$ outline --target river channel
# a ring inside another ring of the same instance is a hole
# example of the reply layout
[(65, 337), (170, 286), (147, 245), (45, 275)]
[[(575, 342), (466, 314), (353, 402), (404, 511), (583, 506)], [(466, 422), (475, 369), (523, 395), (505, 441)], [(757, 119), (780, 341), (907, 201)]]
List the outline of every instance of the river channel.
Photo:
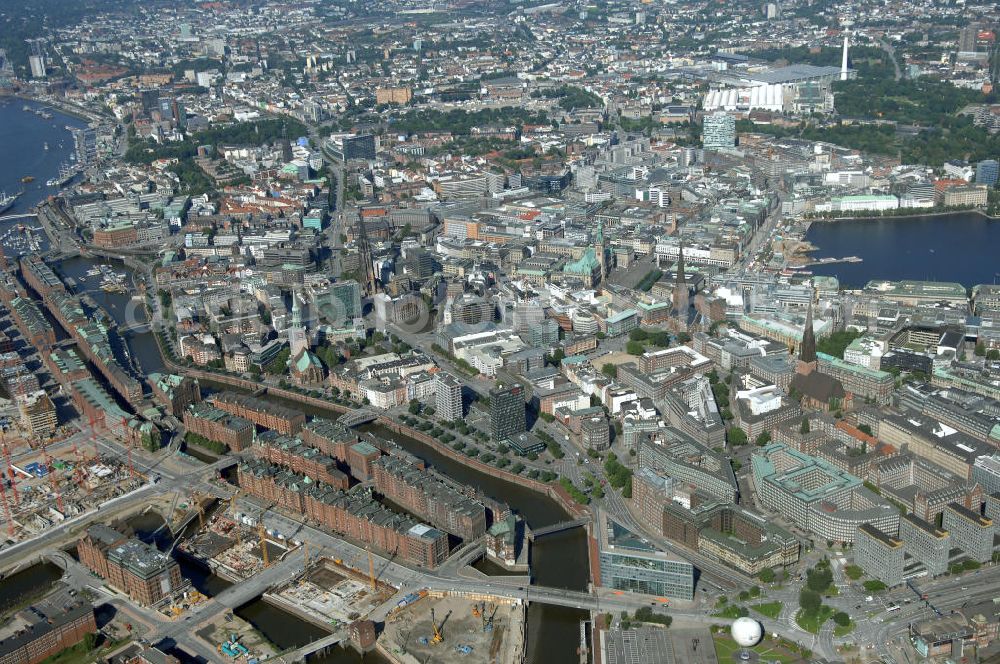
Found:
[[(569, 516), (560, 505), (550, 498), (531, 489), (473, 469), (437, 452), (429, 445), (394, 433), (378, 425), (366, 425), (361, 429), (394, 441), (452, 479), (477, 487), (487, 494), (508, 504), (535, 529), (564, 520)], [(578, 663), (579, 623), (588, 617), (584, 611), (535, 603), (528, 609), (528, 650), (526, 662), (552, 664), (574, 664)], [(589, 581), (587, 538), (582, 528), (548, 536), (537, 541), (532, 547), (531, 556), (533, 582), (545, 586), (585, 590)], [(322, 636), (323, 630), (258, 598), (237, 609), (236, 613), (252, 624), (279, 648), (287, 648), (307, 643)], [(127, 324), (131, 316), (143, 316), (129, 296), (86, 287), (87, 273), (99, 262), (88, 258), (72, 258), (58, 266), (60, 272), (76, 281), (121, 324)], [(24, 588), (53, 583), (58, 576), (58, 569), (36, 565), (22, 573), (0, 580), (0, 608), (23, 597)], [(126, 334), (129, 351), (145, 373), (163, 369), (163, 363), (152, 333)], [(213, 596), (228, 586), (228, 582), (211, 573), (198, 563), (181, 556), (179, 561), (184, 575), (203, 593)], [(309, 661), (321, 664), (346, 664), (358, 662), (381, 664), (384, 660), (376, 653), (368, 653), (363, 659), (348, 647)], [(162, 524), (162, 516), (148, 513), (129, 522), (139, 535), (149, 538)], [(269, 397), (275, 401), (315, 416), (336, 417), (339, 413), (306, 406), (293, 401)], [(205, 390), (231, 389), (224, 385), (201, 381)], [(129, 272), (121, 263), (112, 262), (115, 271)]]
[[(236, 609), (235, 614), (249, 623), (277, 647), (283, 649), (303, 646), (330, 633), (322, 628), (302, 620), (260, 598), (255, 599)], [(233, 584), (211, 572), (198, 562), (182, 554), (176, 557), (183, 576), (190, 581), (195, 588), (207, 596), (217, 595)], [(170, 547), (171, 537), (163, 527), (164, 519), (160, 514), (151, 511), (131, 517), (125, 521), (139, 538), (164, 550)], [(375, 664), (383, 664), (384, 660), (375, 653), (368, 654), (363, 661), (360, 655), (350, 648), (340, 648), (321, 658), (313, 658), (308, 661), (326, 664), (347, 664), (362, 661)]]
[[(456, 481), (477, 487), (487, 494), (508, 504), (526, 520), (529, 526), (538, 528), (568, 519), (568, 513), (554, 500), (533, 490), (468, 467), (438, 452), (427, 444), (392, 432), (379, 425), (369, 424), (359, 429), (394, 441), (409, 452), (424, 460), (432, 467)], [(581, 528), (547, 536), (534, 543), (531, 550), (532, 581), (538, 585), (586, 591), (589, 580), (589, 558), (586, 534)], [(578, 664), (579, 622), (588, 618), (585, 611), (535, 603), (530, 605), (528, 612), (528, 662), (545, 662), (549, 664)], [(340, 414), (272, 396), (268, 396), (276, 403), (297, 409), (313, 416), (333, 418)], [(209, 381), (200, 381), (204, 390), (232, 389), (227, 386)]]
[[(122, 262), (76, 257), (52, 266), (64, 277), (72, 278), (75, 292), (86, 292), (119, 323), (130, 360), (145, 374), (163, 370), (164, 364), (152, 333), (129, 331), (132, 324), (146, 322), (141, 301), (127, 293), (107, 292), (100, 288), (101, 276), (93, 272), (102, 262), (118, 272), (132, 273)], [(568, 515), (558, 503), (536, 491), (468, 467), (441, 454), (425, 444), (372, 425), (362, 428), (394, 441), (452, 479), (477, 487), (492, 497), (505, 502), (535, 528), (565, 520)], [(533, 582), (545, 586), (585, 590), (589, 581), (586, 533), (579, 529), (543, 537), (532, 546), (531, 558)], [(587, 612), (532, 603), (528, 612), (528, 661), (555, 664), (574, 664), (578, 663), (579, 621), (587, 618)], [(43, 178), (54, 176), (59, 164), (68, 157), (72, 145), (63, 126), (82, 126), (80, 121), (56, 113), (55, 127), (38, 128), (39, 135), (30, 137), (33, 146), (47, 140), (51, 149), (29, 168), (37, 179), (8, 214), (26, 212), (46, 194)], [(321, 636), (323, 631), (259, 599), (236, 610), (280, 648), (303, 644)], [(59, 570), (52, 565), (36, 565), (0, 580), (0, 611), (24, 601), (27, 591), (50, 587), (59, 576)], [(230, 584), (182, 555), (180, 562), (183, 572), (200, 591), (212, 596)], [(349, 648), (312, 661), (328, 664), (344, 664), (362, 661), (380, 663), (378, 655), (370, 652), (363, 660)], [(9, 103), (1, 103), (0, 114), (12, 121), (6, 125), (36, 125), (35, 115)], [(149, 535), (159, 527), (156, 514), (147, 514), (132, 525), (139, 533)], [(307, 407), (294, 402), (284, 403), (312, 415), (336, 418), (340, 413)], [(15, 190), (14, 171), (1, 178), (10, 190)], [(0, 223), (0, 231), (7, 232), (14, 220)], [(205, 388), (228, 389), (203, 383)], [(37, 221), (27, 220), (29, 225), (37, 225)], [(53, 130), (52, 138), (43, 134)]]

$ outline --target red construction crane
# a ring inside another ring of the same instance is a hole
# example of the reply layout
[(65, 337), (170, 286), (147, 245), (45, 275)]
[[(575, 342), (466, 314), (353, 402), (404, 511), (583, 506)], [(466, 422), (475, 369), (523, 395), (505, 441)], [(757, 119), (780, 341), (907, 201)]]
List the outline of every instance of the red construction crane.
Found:
[(14, 524), (9, 504), (6, 495), (6, 491), (4, 487), (4, 483), (0, 481), (0, 499), (2, 499), (8, 534), (13, 537), (15, 533)]
[(86, 485), (83, 471), (83, 467), (85, 463), (82, 453), (74, 441), (73, 446), (73, 450), (75, 462), (74, 475), (78, 486), (83, 486), (87, 495), (90, 493), (90, 489), (88, 485)]
[(19, 494), (16, 481), (16, 471), (14, 470), (11, 457), (10, 452), (5, 440), (2, 440), (2, 450), (6, 465), (8, 478), (10, 481), (13, 492), (15, 505), (19, 505)]
[(94, 459), (97, 460), (100, 458), (99, 450), (97, 444), (96, 430), (95, 429), (96, 425), (96, 421), (92, 413), (89, 415), (90, 435), (90, 440), (93, 445), (94, 449)]
[(56, 496), (58, 509), (60, 513), (65, 514), (65, 509), (54, 467), (52, 458), (48, 453), (44, 441), (41, 441), (41, 447), (45, 464), (51, 487)]

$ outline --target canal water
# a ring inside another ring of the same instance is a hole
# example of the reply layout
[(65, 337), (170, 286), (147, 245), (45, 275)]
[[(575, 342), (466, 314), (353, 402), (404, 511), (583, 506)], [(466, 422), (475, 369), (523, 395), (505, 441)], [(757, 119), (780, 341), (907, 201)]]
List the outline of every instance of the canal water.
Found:
[[(61, 164), (69, 162), (74, 149), (73, 137), (67, 127), (80, 128), (86, 126), (85, 121), (48, 108), (53, 117), (49, 119), (42, 118), (32, 111), (44, 107), (36, 102), (6, 97), (0, 99), (0, 143), (7, 158), (0, 160), (0, 193), (13, 194), (23, 192), (11, 209), (3, 212), (3, 216), (27, 213), (47, 196), (56, 193), (57, 189), (47, 186), (46, 182), (58, 175)], [(34, 178), (32, 182), (24, 183), (20, 180), (26, 176)], [(22, 110), (26, 105), (31, 111)]]
[(128, 352), (145, 374), (162, 371), (164, 364), (152, 332), (130, 332), (131, 327), (137, 324), (144, 324), (147, 320), (146, 311), (142, 300), (125, 293), (104, 291), (100, 288), (101, 275), (87, 274), (101, 264), (107, 265), (116, 273), (125, 273), (128, 277), (127, 283), (131, 283), (132, 271), (119, 261), (111, 261), (80, 257), (74, 257), (60, 262), (55, 268), (63, 278), (70, 277), (76, 283), (75, 292), (79, 294), (87, 294), (99, 305), (118, 323), (121, 336), (126, 342)]
[[(234, 613), (251, 624), (279, 649), (291, 648), (305, 645), (330, 633), (329, 632), (280, 609), (258, 597), (252, 601), (237, 608)], [(189, 580), (196, 589), (208, 596), (215, 596), (231, 586), (230, 582), (211, 572), (205, 565), (181, 553), (176, 556), (183, 577)], [(130, 517), (125, 522), (140, 540), (154, 544), (163, 551), (169, 549), (173, 538), (164, 526), (164, 518), (153, 510)]]
[(4, 615), (47, 593), (62, 576), (62, 570), (54, 564), (45, 562), (36, 564), (18, 572), (5, 577), (0, 582), (0, 615)]
[(931, 216), (843, 220), (832, 222), (813, 222), (804, 238), (819, 249), (810, 255), (814, 258), (859, 256), (863, 262), (809, 266), (813, 274), (838, 277), (843, 287), (861, 288), (870, 280), (900, 280), (904, 279), (959, 282), (969, 288), (977, 284), (992, 284), (1000, 280), (1000, 261), (997, 257), (997, 249), (1000, 245), (1000, 219), (992, 219), (971, 211)]
[[(477, 487), (488, 495), (505, 502), (525, 519), (530, 527), (539, 528), (566, 520), (570, 516), (559, 504), (544, 494), (471, 468), (440, 453), (431, 446), (411, 438), (399, 435), (379, 425), (367, 424), (358, 429), (393, 441), (440, 472), (459, 482)], [(589, 554), (586, 533), (583, 529), (573, 529), (541, 538), (532, 545), (531, 556), (533, 584), (586, 591), (589, 581)], [(528, 612), (528, 663), (543, 662), (547, 664), (578, 664), (579, 622), (588, 618), (587, 611), (535, 603), (530, 606)], [(269, 395), (268, 399), (314, 416), (332, 418), (340, 414)], [(203, 391), (232, 389), (225, 385), (201, 380)]]
[[(8, 214), (24, 213), (54, 191), (46, 188), (45, 181), (57, 175), (60, 164), (68, 160), (72, 150), (72, 139), (65, 126), (82, 127), (85, 122), (54, 111), (50, 122), (20, 108), (26, 103), (19, 100), (0, 100), (0, 143), (9, 148), (8, 153), (28, 156), (0, 163), (0, 191), (25, 191)], [(376, 426), (367, 428), (377, 435), (391, 439), (455, 480), (472, 485), (507, 503), (535, 528), (565, 520), (568, 514), (553, 500), (535, 491), (467, 467), (440, 454), (427, 445)], [(588, 579), (588, 551), (585, 533), (579, 529), (542, 538), (532, 548), (532, 572), (536, 583), (547, 586), (586, 590)], [(528, 611), (529, 662), (552, 664), (577, 664), (578, 622), (586, 617), (586, 612), (534, 604)], [(77, 292), (86, 292), (125, 329), (130, 323), (146, 321), (140, 302), (127, 294), (101, 291), (100, 276), (86, 274), (100, 262), (104, 262), (117, 272), (130, 273), (129, 269), (117, 261), (99, 261), (80, 257), (66, 260), (55, 266), (63, 277), (71, 277), (77, 284)], [(325, 631), (258, 599), (235, 611), (281, 648), (305, 644), (323, 635)], [(0, 608), (17, 603), (27, 590), (52, 585), (61, 573), (52, 565), (36, 566), (0, 581)], [(128, 352), (145, 373), (163, 370), (164, 365), (152, 332), (136, 333), (124, 332)], [(178, 560), (184, 575), (200, 591), (211, 596), (231, 585), (193, 560), (181, 555)], [(129, 521), (139, 536), (162, 546), (167, 537), (165, 530), (156, 534), (163, 522), (162, 516), (151, 512)], [(375, 652), (362, 657), (348, 647), (309, 661), (324, 664), (346, 664), (360, 662), (379, 664), (385, 661)], [(336, 414), (292, 404), (296, 408), (327, 418)], [(25, 175), (35, 176), (35, 182), (22, 185), (18, 180)], [(0, 234), (7, 231), (14, 222), (0, 222)], [(42, 234), (42, 251), (48, 247)], [(41, 149), (47, 141), (50, 150)]]

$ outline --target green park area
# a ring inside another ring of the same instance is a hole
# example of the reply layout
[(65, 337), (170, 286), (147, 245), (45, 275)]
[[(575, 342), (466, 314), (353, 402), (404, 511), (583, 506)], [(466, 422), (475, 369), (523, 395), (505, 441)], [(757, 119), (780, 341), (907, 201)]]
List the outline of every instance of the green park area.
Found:
[[(750, 649), (758, 656), (760, 662), (777, 662), (781, 664), (796, 664), (808, 662), (803, 656), (793, 651), (769, 638), (765, 638), (762, 642)], [(715, 635), (714, 639), (717, 659), (721, 663), (732, 662), (739, 652), (741, 648), (726, 631)]]
[(783, 607), (782, 603), (778, 601), (769, 602), (755, 605), (749, 607), (754, 610), (754, 611), (772, 619), (777, 619), (781, 612)]
[(821, 628), (826, 621), (834, 615), (834, 608), (824, 605), (815, 611), (800, 609), (795, 616), (796, 623), (803, 629), (811, 633), (818, 634)]

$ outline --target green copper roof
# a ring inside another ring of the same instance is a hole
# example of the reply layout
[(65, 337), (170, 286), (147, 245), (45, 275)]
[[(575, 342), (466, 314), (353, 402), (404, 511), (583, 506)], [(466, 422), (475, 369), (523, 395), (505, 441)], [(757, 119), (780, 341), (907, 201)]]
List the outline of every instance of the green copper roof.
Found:
[(573, 261), (566, 264), (563, 269), (564, 273), (582, 275), (589, 275), (599, 268), (600, 264), (593, 248), (588, 248), (581, 257), (577, 261)]

